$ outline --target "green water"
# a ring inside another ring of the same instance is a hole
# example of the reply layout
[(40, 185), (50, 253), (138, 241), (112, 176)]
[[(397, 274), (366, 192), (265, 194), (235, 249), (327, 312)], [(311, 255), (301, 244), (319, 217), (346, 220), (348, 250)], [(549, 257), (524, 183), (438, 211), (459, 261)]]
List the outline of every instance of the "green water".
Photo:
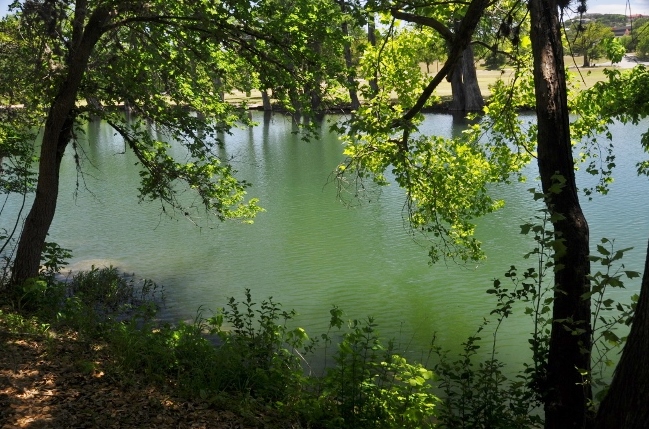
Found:
[[(395, 185), (371, 192), (371, 202), (350, 206), (341, 203), (330, 174), (342, 159), (342, 147), (336, 136), (324, 131), (320, 140), (306, 143), (294, 134), (290, 120), (278, 115), (266, 119), (255, 112), (259, 127), (237, 130), (227, 138), (221, 155), (231, 159), (240, 176), (253, 184), (248, 195), (259, 198), (265, 210), (252, 225), (232, 223), (203, 222), (200, 229), (181, 217), (171, 218), (161, 214), (159, 203), (137, 204), (138, 171), (133, 154), (124, 151), (124, 144), (106, 124), (93, 123), (86, 125), (84, 175), (78, 176), (71, 153), (67, 153), (62, 166), (62, 182), (59, 206), (48, 238), (73, 251), (72, 269), (112, 265), (163, 284), (169, 299), (163, 317), (193, 319), (199, 306), (208, 310), (223, 306), (231, 295), (242, 299), (244, 288), (250, 288), (256, 301), (269, 296), (301, 314), (296, 323), (314, 334), (326, 330), (329, 310), (334, 303), (344, 310), (347, 318), (375, 317), (385, 337), (394, 337), (416, 355), (427, 348), (435, 331), (442, 345), (452, 349), (474, 331), (495, 303), (483, 292), (513, 264), (526, 267), (533, 263), (521, 257), (533, 244), (519, 233), (519, 225), (527, 221), (537, 208), (526, 189), (535, 186), (533, 165), (529, 183), (495, 187), (493, 193), (507, 201), (507, 208), (480, 221), (478, 232), (488, 254), (486, 262), (462, 267), (451, 262), (429, 267), (425, 239), (412, 235), (404, 222), (403, 194)], [(601, 236), (616, 238), (617, 247), (637, 247), (626, 259), (627, 269), (641, 270), (649, 231), (647, 217), (646, 179), (635, 178), (634, 162), (644, 155), (638, 144), (641, 128), (615, 126), (614, 133), (620, 152), (616, 182), (610, 195), (584, 203), (594, 244)], [(523, 315), (505, 324), (500, 335), (501, 358), (518, 363), (527, 358), (526, 335), (532, 329), (528, 320)], [(428, 115), (423, 131), (450, 135), (462, 129), (448, 115)], [(615, 296), (623, 300), (640, 287), (638, 282)]]

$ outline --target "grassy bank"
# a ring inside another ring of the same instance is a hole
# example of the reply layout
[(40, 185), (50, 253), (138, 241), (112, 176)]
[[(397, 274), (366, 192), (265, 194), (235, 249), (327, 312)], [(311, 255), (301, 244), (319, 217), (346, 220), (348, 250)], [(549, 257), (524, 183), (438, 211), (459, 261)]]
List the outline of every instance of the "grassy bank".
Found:
[[(194, 323), (162, 324), (155, 321), (155, 309), (161, 302), (160, 290), (150, 282), (137, 282), (111, 268), (79, 273), (69, 282), (61, 283), (48, 276), (25, 285), (23, 296), (4, 297), (2, 302), (11, 302), (0, 313), (1, 376), (0, 391), (4, 407), (0, 427), (61, 428), (93, 427), (328, 428), (409, 428), (432, 427), (437, 398), (432, 393), (432, 372), (421, 365), (408, 363), (388, 345), (383, 345), (371, 320), (353, 322), (348, 326), (340, 319), (342, 312), (332, 308), (331, 333), (317, 340), (311, 338), (300, 328), (288, 329), (288, 323), (295, 314), (269, 299), (254, 303), (248, 290), (243, 301), (230, 300), (227, 307), (213, 315), (198, 314)], [(332, 365), (329, 370), (315, 376), (309, 372), (309, 358), (316, 345), (327, 348)]]
[[(611, 65), (598, 66), (586, 68), (582, 68), (583, 61), (583, 57), (573, 57), (567, 56), (563, 59), (567, 69), (579, 76), (580, 86), (583, 88), (590, 88), (596, 83), (605, 80), (604, 70)], [(478, 82), (483, 96), (488, 98), (491, 94), (489, 88), (492, 85), (499, 79), (509, 80), (513, 75), (513, 70), (510, 68), (505, 68), (501, 70), (488, 70), (483, 67), (478, 67), (477, 72)], [(242, 92), (236, 91), (225, 95), (227, 100), (238, 104), (245, 103), (254, 108), (261, 108), (262, 104), (262, 99), (260, 91), (254, 89), (249, 96)], [(450, 82), (444, 79), (439, 85), (434, 94), (440, 97), (445, 101), (450, 100), (452, 93)], [(431, 77), (443, 65), (437, 61), (430, 64), (428, 68)], [(598, 64), (605, 64), (606, 59), (601, 59), (595, 62)], [(426, 65), (422, 63), (421, 68), (423, 72), (427, 71)]]

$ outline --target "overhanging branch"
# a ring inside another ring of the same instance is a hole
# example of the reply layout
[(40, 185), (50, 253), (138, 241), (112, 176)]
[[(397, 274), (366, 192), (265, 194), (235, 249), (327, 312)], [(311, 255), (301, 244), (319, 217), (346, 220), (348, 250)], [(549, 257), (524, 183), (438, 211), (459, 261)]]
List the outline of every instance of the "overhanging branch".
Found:
[(475, 30), (487, 7), (491, 4), (491, 0), (473, 0), (468, 7), (464, 17), (460, 22), (458, 30), (455, 35), (452, 43), (450, 47), (450, 53), (444, 65), (434, 77), (424, 90), (413, 107), (408, 110), (393, 126), (396, 127), (403, 123), (411, 120), (420, 112), (439, 84), (452, 69), (470, 43)]
[(447, 42), (452, 43), (453, 41), (454, 35), (451, 30), (439, 21), (431, 17), (422, 16), (400, 11), (394, 7), (391, 11), (392, 16), (397, 19), (418, 24), (432, 28), (440, 34)]

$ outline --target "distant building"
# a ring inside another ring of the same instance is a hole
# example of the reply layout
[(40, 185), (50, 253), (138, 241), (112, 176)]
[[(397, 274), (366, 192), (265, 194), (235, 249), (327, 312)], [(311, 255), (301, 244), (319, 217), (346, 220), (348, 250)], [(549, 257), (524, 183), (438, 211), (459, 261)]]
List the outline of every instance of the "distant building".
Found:
[(616, 37), (626, 36), (631, 34), (631, 27), (632, 26), (628, 25), (624, 27), (612, 27), (611, 29)]

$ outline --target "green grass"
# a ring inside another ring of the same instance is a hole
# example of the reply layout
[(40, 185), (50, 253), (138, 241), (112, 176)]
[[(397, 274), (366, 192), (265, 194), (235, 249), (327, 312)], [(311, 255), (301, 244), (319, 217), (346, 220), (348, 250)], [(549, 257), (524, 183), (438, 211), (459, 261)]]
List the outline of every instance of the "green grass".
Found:
[[(565, 56), (564, 63), (569, 71), (575, 73), (580, 73), (580, 80), (583, 80), (581, 87), (585, 89), (592, 87), (595, 83), (605, 80), (604, 70), (609, 66), (599, 66), (586, 68), (580, 67), (583, 62), (583, 57), (575, 57)], [(491, 95), (488, 87), (501, 78), (507, 80), (513, 78), (513, 69), (509, 68), (505, 68), (502, 70), (488, 70), (479, 67), (477, 71), (478, 83), (481, 89), (483, 96), (487, 97)], [(444, 79), (434, 93), (444, 98), (452, 96), (451, 86), (449, 82)], [(430, 65), (432, 75), (437, 69), (437, 63)], [(599, 64), (604, 63), (604, 59), (594, 61)], [(425, 65), (421, 66), (425, 69)]]
[[(582, 74), (580, 78), (583, 82), (580, 86), (585, 89), (592, 87), (595, 83), (605, 80), (604, 70), (607, 66), (599, 66), (586, 68), (582, 68), (583, 61), (583, 57), (575, 57), (565, 56), (564, 63), (569, 71)], [(507, 80), (513, 78), (513, 69), (507, 67), (502, 70), (487, 70), (479, 65), (477, 70), (478, 82), (484, 97), (491, 96), (489, 86), (495, 83), (498, 79), (503, 79)], [(226, 99), (231, 102), (238, 104), (246, 102), (250, 106), (262, 106), (262, 100), (260, 91), (256, 90), (252, 90), (248, 98), (245, 93), (238, 91), (226, 94)], [(445, 100), (451, 99), (452, 93), (450, 82), (444, 79), (437, 88), (434, 94)], [(443, 64), (435, 62), (430, 64), (429, 68), (431, 79)], [(594, 62), (600, 64), (605, 63), (606, 59), (600, 59)], [(426, 72), (426, 66), (423, 62), (421, 65), (422, 71)]]

